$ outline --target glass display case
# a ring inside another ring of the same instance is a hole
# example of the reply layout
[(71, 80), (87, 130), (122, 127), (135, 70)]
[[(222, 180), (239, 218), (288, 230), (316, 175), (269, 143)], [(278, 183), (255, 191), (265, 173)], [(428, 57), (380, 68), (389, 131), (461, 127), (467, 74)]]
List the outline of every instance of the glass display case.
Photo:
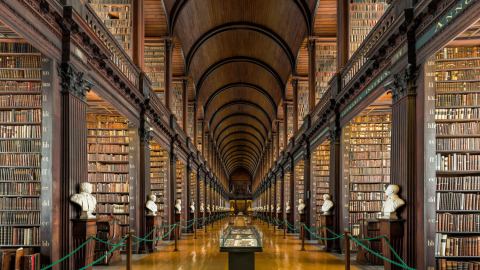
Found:
[(257, 231), (255, 227), (251, 226), (240, 227), (236, 226), (229, 226), (220, 234), (220, 251), (225, 252), (243, 252), (258, 252), (262, 251), (262, 237), (261, 233)]

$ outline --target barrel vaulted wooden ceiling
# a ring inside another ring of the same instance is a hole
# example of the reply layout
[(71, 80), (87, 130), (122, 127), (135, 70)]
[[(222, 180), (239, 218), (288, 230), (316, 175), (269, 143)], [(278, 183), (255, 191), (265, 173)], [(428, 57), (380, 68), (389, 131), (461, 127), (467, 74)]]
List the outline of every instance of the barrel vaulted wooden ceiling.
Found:
[(202, 117), (226, 168), (229, 174), (238, 168), (246, 169), (253, 175), (279, 114), (280, 104), (291, 95), (288, 85), (288, 81), (292, 74), (304, 73), (307, 69), (305, 60), (306, 50), (306, 37), (310, 34), (319, 34), (329, 37), (336, 36), (336, 0), (295, 0), (145, 0), (145, 33), (147, 37), (160, 37), (170, 35), (174, 38), (177, 52), (173, 57), (174, 75), (183, 68), (183, 76), (189, 77), (195, 85), (188, 96), (197, 103), (198, 115)]

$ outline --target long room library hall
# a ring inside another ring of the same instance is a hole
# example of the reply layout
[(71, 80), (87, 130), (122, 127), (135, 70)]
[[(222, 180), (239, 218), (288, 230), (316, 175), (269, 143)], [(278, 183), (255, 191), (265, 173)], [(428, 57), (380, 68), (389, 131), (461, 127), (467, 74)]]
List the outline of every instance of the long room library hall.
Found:
[(310, 269), (381, 270), (480, 270), (480, 0), (81, 0), (0, 0), (0, 270), (129, 270), (133, 269), (214, 270)]

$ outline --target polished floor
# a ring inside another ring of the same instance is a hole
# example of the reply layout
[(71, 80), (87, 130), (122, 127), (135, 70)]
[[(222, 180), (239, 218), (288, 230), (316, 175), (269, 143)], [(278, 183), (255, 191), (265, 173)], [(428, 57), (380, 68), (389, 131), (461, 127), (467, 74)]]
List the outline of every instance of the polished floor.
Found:
[[(219, 252), (219, 239), (220, 231), (227, 225), (226, 222), (217, 222), (213, 228), (209, 225), (206, 234), (203, 229), (197, 232), (197, 239), (192, 235), (184, 235), (180, 241), (178, 247), (179, 251), (173, 252), (173, 245), (169, 244), (162, 247), (160, 251), (152, 254), (136, 256), (131, 267), (136, 270), (140, 269), (199, 270), (203, 269), (208, 270), (224, 270), (228, 269), (228, 254)], [(345, 269), (343, 261), (334, 255), (320, 251), (320, 246), (311, 244), (306, 246), (306, 251), (300, 251), (301, 243), (296, 236), (288, 236), (283, 240), (283, 231), (277, 230), (275, 233), (272, 226), (268, 227), (264, 223), (257, 222), (253, 224), (263, 233), (263, 242), (264, 248), (262, 253), (256, 253), (256, 260), (255, 264), (257, 270), (269, 269), (270, 270), (278, 269), (293, 270), (308, 270), (313, 269), (318, 270), (327, 269), (332, 270), (341, 269)], [(107, 270), (126, 269), (125, 266), (119, 266), (99, 267), (95, 267), (94, 270)]]

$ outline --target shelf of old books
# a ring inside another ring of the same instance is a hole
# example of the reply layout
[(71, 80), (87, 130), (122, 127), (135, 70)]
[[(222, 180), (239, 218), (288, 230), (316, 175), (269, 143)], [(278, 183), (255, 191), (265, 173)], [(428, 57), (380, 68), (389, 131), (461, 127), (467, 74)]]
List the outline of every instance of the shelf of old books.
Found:
[[(197, 174), (192, 170), (191, 174), (190, 172), (189, 182), (190, 188), (189, 187), (190, 194), (189, 196), (190, 200), (188, 203), (190, 216), (192, 216), (188, 219), (193, 219), (194, 217), (194, 213), (191, 213), (191, 209), (192, 201), (194, 204), (196, 203), (195, 201), (197, 189)], [(197, 205), (193, 205), (195, 206), (195, 209), (200, 206)]]
[(129, 231), (130, 190), (129, 177), (129, 143), (130, 141), (128, 123), (126, 118), (116, 112), (112, 107), (93, 92), (89, 92), (87, 95), (88, 108), (87, 113), (87, 122), (88, 180), (93, 186), (93, 193), (97, 200), (96, 212), (98, 220), (107, 219), (111, 216), (118, 220), (121, 230), (122, 235)]
[(317, 104), (323, 96), (327, 90), (329, 86), (329, 82), (336, 72), (337, 63), (336, 58), (337, 50), (335, 42), (331, 42), (317, 41), (315, 44), (316, 48), (315, 69), (316, 82), (315, 89), (315, 96), (316, 100), (315, 104)]
[(349, 38), (350, 36), (349, 45), (349, 56), (351, 57), (360, 46), (361, 44), (384, 13), (388, 7), (387, 0), (350, 0), (349, 9)]
[(152, 89), (163, 102), (165, 103), (165, 46), (163, 41), (159, 40), (145, 40), (144, 57), (144, 70), (150, 80), (152, 85)]
[(391, 132), (391, 94), (381, 97), (357, 116), (350, 121), (348, 125), (343, 128), (343, 140), (344, 144), (343, 155), (343, 174), (344, 182), (348, 188), (346, 195), (348, 198), (348, 202), (346, 212), (348, 216), (346, 225), (351, 231), (354, 236), (360, 234), (360, 225), (362, 220), (368, 220), (378, 218), (381, 212), (382, 202), (385, 198), (384, 192), (390, 181)]
[[(436, 222), (435, 253), (438, 269), (472, 269), (479, 266), (480, 256), (479, 240), (480, 236), (480, 37), (478, 33), (479, 22), (473, 26), (473, 31), (466, 31), (445, 47), (437, 52), (431, 59), (434, 81), (426, 91), (435, 95), (434, 101), (426, 101), (434, 106), (435, 138), (436, 206)], [(467, 39), (468, 43), (464, 44)]]
[(41, 55), (34, 47), (20, 39), (3, 39), (0, 43), (0, 248), (35, 247), (40, 247), (40, 234), (41, 212), (40, 198), (41, 188), (42, 110)]
[(159, 214), (163, 220), (167, 220), (166, 214), (165, 207), (167, 197), (166, 195), (168, 176), (168, 152), (164, 149), (155, 141), (151, 139), (150, 144), (150, 185), (151, 193), (156, 194), (156, 201), (158, 208)]
[[(294, 202), (292, 199), (291, 193), (292, 189), (291, 184), (291, 177), (292, 173), (290, 171), (286, 170), (284, 176), (284, 187), (285, 213), (286, 213), (285, 217), (288, 219), (293, 213)], [(293, 223), (289, 219), (288, 222)]]
[(132, 11), (131, 0), (91, 0), (90, 5), (107, 28), (113, 35), (115, 38), (124, 49), (128, 55), (132, 56)]
[(304, 194), (305, 190), (304, 183), (304, 162), (305, 161), (301, 160), (296, 164), (295, 165), (294, 169), (295, 191), (295, 198), (294, 196), (295, 204), (295, 222), (300, 222), (300, 215), (298, 210), (299, 200), (304, 200)]
[(181, 207), (182, 211), (181, 216), (181, 220), (186, 220), (186, 204), (187, 206), (186, 199), (187, 197), (185, 193), (184, 194), (185, 188), (185, 183), (186, 167), (182, 161), (178, 160), (176, 162), (176, 180), (175, 185), (176, 197), (175, 195), (176, 200), (181, 200)]
[(323, 204), (323, 194), (329, 194), (329, 179), (330, 171), (329, 173), (330, 163), (330, 141), (326, 139), (323, 143), (318, 146), (312, 154), (312, 188), (313, 186), (312, 194), (313, 200), (312, 209), (315, 216), (313, 220), (315, 221), (316, 226), (320, 226), (320, 216), (322, 212), (321, 208)]
[(308, 81), (301, 80), (299, 81), (298, 82), (298, 112), (298, 129), (299, 127), (299, 130), (303, 123), (305, 116), (308, 114), (309, 110), (309, 96)]

